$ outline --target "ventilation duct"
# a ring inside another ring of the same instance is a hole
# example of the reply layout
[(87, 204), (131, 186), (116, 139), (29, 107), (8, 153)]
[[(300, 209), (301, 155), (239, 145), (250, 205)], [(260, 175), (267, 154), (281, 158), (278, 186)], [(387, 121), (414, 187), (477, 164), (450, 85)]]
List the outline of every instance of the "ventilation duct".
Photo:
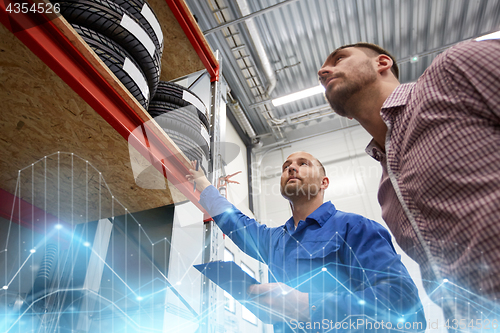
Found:
[(256, 137), (256, 133), (253, 128), (244, 112), (241, 107), (238, 101), (236, 101), (230, 93), (228, 95), (230, 102), (228, 105), (230, 109), (238, 121), (238, 122), (248, 136), (252, 139)]

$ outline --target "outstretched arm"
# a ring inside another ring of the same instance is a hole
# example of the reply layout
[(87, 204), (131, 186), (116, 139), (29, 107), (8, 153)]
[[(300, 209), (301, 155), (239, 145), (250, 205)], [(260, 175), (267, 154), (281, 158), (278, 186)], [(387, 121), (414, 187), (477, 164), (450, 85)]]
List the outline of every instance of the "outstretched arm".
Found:
[(271, 233), (273, 229), (259, 223), (254, 219), (248, 217), (230, 203), (227, 199), (220, 195), (217, 189), (213, 187), (204, 174), (202, 170), (195, 170), (195, 162), (192, 162), (193, 168), (189, 170), (191, 174), (186, 176), (186, 179), (192, 183), (196, 181), (196, 188), (203, 192), (200, 197), (200, 203), (212, 217), (222, 231), (244, 252), (250, 256), (262, 262), (267, 263), (269, 256)]
[(186, 175), (186, 179), (191, 183), (197, 182), (196, 183), (196, 189), (198, 189), (201, 193), (207, 187), (211, 185), (210, 181), (207, 178), (202, 170), (198, 168), (200, 170), (196, 170), (196, 161), (191, 161), (192, 167), (192, 169), (189, 169), (190, 174)]

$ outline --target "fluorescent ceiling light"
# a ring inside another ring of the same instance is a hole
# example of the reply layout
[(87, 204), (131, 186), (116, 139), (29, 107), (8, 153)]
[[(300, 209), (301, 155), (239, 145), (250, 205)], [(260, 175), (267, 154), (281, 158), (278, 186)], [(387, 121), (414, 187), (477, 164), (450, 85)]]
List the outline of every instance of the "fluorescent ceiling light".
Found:
[(499, 39), (500, 37), (500, 31), (496, 31), (498, 32), (491, 33), (477, 38), (476, 41), (479, 41), (493, 39)]
[(297, 92), (281, 97), (272, 100), (272, 105), (277, 106), (281, 105), (301, 99), (312, 96), (317, 94), (322, 93), (326, 90), (325, 89), (322, 85), (320, 85), (310, 88)]

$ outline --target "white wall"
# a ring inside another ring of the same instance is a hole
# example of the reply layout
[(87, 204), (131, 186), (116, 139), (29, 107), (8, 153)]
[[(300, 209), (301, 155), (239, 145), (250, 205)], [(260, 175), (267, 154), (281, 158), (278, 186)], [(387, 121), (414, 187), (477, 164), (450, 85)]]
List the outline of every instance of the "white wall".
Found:
[[(369, 134), (360, 126), (355, 126), (291, 144), (287, 147), (257, 154), (257, 160), (263, 159), (260, 166), (261, 180), (261, 188), (254, 197), (258, 202), (259, 211), (256, 213), (264, 224), (271, 226), (281, 226), (292, 214), (288, 203), (279, 193), (279, 180), (281, 173), (281, 166), (286, 157), (297, 151), (305, 151), (312, 154), (322, 162), (330, 181), (330, 185), (325, 194), (325, 201), (331, 200), (338, 210), (356, 213), (378, 222), (387, 227), (381, 216), (381, 211), (377, 199), (378, 186), (381, 176), (381, 168), (379, 163), (367, 155), (364, 151), (371, 138)], [(441, 309), (429, 299), (423, 288), (418, 265), (401, 250), (393, 237), (393, 242), (404, 263), (418, 287), (421, 300), (425, 310), (427, 321), (444, 323)], [(432, 332), (446, 332), (445, 328), (438, 330), (433, 329)]]

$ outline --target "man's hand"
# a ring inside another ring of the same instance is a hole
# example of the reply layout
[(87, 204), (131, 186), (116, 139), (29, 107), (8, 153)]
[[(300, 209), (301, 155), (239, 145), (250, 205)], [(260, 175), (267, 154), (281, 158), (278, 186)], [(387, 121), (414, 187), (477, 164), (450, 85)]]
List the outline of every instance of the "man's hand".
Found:
[(310, 321), (309, 306), (309, 295), (292, 288), (282, 283), (269, 283), (267, 284), (255, 284), (250, 286), (247, 291), (252, 302), (258, 303), (259, 307), (259, 319), (266, 323), (271, 323), (289, 321), (294, 319), (298, 321)]
[(206, 177), (202, 169), (196, 170), (196, 161), (191, 161), (192, 166), (193, 168), (189, 170), (190, 174), (186, 175), (186, 179), (191, 183), (196, 182), (196, 189), (197, 189), (201, 192), (207, 187), (211, 185), (211, 184)]

